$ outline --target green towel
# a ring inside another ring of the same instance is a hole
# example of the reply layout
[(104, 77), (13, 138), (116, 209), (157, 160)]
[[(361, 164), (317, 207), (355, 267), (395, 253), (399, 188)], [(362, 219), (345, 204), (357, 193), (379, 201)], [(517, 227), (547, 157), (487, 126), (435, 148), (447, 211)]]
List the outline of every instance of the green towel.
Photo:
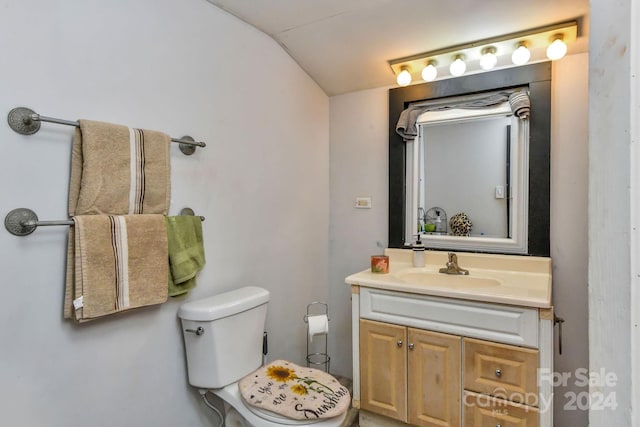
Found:
[(205, 258), (202, 234), (202, 227), (200, 216), (181, 215), (179, 216), (165, 216), (167, 228), (169, 263), (169, 271), (168, 286), (169, 296), (175, 296), (183, 294), (187, 292), (196, 286), (196, 274), (205, 266)]

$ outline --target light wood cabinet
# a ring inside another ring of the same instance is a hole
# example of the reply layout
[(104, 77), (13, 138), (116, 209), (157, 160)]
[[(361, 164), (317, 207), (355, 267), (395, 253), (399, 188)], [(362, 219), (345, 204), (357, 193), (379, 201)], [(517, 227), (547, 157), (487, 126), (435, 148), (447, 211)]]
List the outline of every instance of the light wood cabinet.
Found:
[(456, 336), (412, 328), (408, 328), (408, 424), (431, 427), (441, 426), (451, 427), (460, 425), (460, 389), (461, 339)]
[(354, 366), (354, 405), (365, 411), (360, 415), (361, 426), (397, 426), (410, 425), (430, 427), (440, 426), (457, 427), (549, 427), (553, 426), (552, 386), (541, 379), (540, 372), (552, 372), (552, 310), (472, 302), (374, 289), (362, 288), (353, 294)]
[(460, 409), (461, 389), (460, 375), (461, 357), (461, 338), (456, 336), (368, 320), (360, 320), (360, 378), (361, 408), (413, 425), (427, 427), (444, 426), (460, 426), (461, 413)]
[(487, 394), (503, 399), (534, 406), (538, 405), (538, 393), (537, 376), (539, 352), (533, 349), (529, 349), (468, 338), (464, 338), (464, 388), (474, 392)]
[(539, 418), (538, 405), (538, 386), (537, 382), (539, 354), (538, 350), (524, 348), (469, 338), (463, 338), (464, 356), (464, 391), (463, 406), (465, 427), (537, 427)]
[(361, 371), (360, 375), (361, 381), (360, 388), (362, 408), (402, 421), (406, 420), (406, 410), (407, 406), (406, 387), (407, 367), (405, 345), (407, 338), (406, 327), (364, 320), (360, 321), (360, 350), (361, 356), (360, 365)]

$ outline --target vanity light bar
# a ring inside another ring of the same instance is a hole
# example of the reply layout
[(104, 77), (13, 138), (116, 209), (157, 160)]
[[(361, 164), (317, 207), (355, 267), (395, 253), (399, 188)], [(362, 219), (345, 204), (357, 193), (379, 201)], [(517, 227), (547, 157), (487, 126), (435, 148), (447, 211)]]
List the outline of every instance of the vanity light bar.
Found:
[[(567, 43), (576, 42), (578, 30), (578, 22), (574, 20), (528, 30), (485, 39), (388, 61), (393, 72), (398, 78), (398, 84), (404, 86), (410, 84), (412, 80), (420, 80), (423, 69), (429, 65), (437, 64), (437, 75), (445, 76), (454, 74), (449, 70), (452, 63), (461, 56), (464, 57), (464, 63), (467, 73), (484, 71), (481, 65), (482, 57), (489, 52), (496, 57), (496, 67), (512, 66), (547, 59), (546, 53), (549, 46), (558, 39), (564, 42), (565, 52)], [(530, 52), (530, 57), (523, 62), (518, 63), (511, 61), (512, 53), (520, 47), (525, 47)], [(554, 60), (560, 57), (550, 55), (548, 58)], [(458, 71), (462, 66), (453, 69)], [(402, 79), (398, 77), (402, 71)]]

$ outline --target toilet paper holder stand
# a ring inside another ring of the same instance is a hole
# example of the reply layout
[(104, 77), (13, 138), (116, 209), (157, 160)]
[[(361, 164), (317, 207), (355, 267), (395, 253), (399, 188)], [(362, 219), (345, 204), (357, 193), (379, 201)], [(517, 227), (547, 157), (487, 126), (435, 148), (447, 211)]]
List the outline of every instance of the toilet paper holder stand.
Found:
[[(331, 320), (328, 317), (328, 304), (321, 302), (315, 301), (307, 305), (306, 315), (304, 317), (304, 321), (307, 325), (307, 350), (306, 361), (307, 367), (324, 367), (325, 372), (329, 373), (330, 367), (330, 357), (328, 353), (328, 331), (324, 334), (324, 343), (319, 346), (318, 344), (313, 345), (310, 338), (311, 334), (309, 330), (309, 318), (313, 316), (327, 316), (327, 321)], [(320, 350), (314, 352), (313, 350)]]

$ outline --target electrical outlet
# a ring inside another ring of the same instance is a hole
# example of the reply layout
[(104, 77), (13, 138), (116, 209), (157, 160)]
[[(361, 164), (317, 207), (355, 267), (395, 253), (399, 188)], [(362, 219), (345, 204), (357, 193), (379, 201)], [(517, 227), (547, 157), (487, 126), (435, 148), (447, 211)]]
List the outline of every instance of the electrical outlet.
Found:
[(371, 201), (371, 197), (357, 197), (355, 203), (355, 208), (362, 209), (371, 209), (372, 205)]

